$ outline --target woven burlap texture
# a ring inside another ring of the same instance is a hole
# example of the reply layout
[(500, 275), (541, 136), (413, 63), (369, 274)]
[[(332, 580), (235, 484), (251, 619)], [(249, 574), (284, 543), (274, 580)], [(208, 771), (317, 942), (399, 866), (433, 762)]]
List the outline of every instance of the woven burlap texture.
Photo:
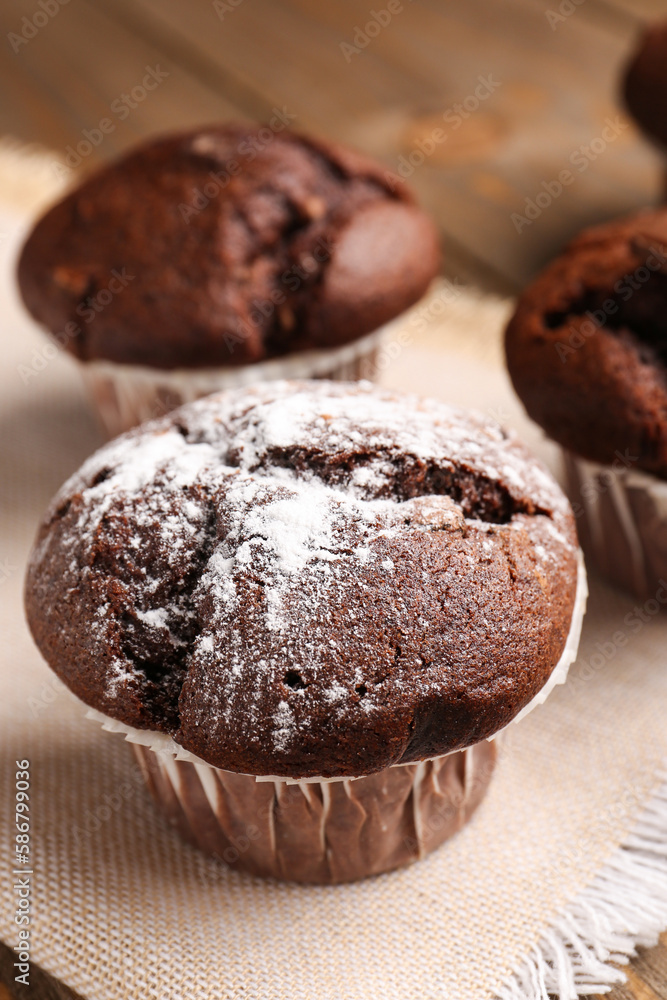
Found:
[[(317, 888), (258, 881), (239, 874), (185, 846), (158, 816), (141, 782), (128, 745), (85, 718), (84, 709), (52, 676), (33, 646), (23, 620), (21, 591), (25, 562), (38, 520), (55, 489), (101, 441), (81, 391), (76, 366), (67, 357), (44, 357), (45, 340), (21, 312), (11, 283), (12, 259), (24, 220), (4, 213), (0, 249), (3, 366), (0, 387), (0, 444), (2, 463), (0, 742), (3, 782), (12, 783), (15, 759), (30, 759), (33, 879), (32, 958), (90, 1000), (215, 1000), (219, 998), (351, 1000), (488, 1000), (569, 902), (589, 884), (626, 837), (658, 783), (659, 768), (667, 753), (664, 707), (667, 699), (667, 616), (633, 612), (634, 603), (593, 580), (581, 651), (567, 685), (509, 732), (489, 794), (469, 827), (428, 859), (404, 871), (343, 887)], [(408, 334), (390, 347), (382, 366), (382, 381), (482, 409), (516, 427), (550, 461), (555, 453), (524, 419), (500, 365), (499, 334), (507, 306), (443, 284), (407, 324)], [(2, 809), (0, 847), (3, 875), (0, 937), (14, 946), (13, 812)]]

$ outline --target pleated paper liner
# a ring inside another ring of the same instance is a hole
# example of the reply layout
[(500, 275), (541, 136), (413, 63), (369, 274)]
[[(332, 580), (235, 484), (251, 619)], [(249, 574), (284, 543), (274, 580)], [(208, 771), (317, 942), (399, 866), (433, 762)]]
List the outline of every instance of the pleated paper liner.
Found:
[(282, 379), (330, 379), (338, 381), (374, 380), (381, 362), (380, 350), (397, 325), (393, 322), (348, 344), (335, 348), (297, 352), (285, 356), (247, 365), (169, 370), (105, 361), (82, 362), (78, 363), (88, 395), (106, 433), (111, 438), (147, 420), (161, 416), (180, 406), (215, 392), (260, 382)]
[(628, 466), (620, 456), (616, 464), (607, 466), (585, 460), (564, 450), (568, 493), (575, 512), (580, 540), (588, 561), (607, 579), (645, 601), (650, 600), (667, 606), (667, 482)]

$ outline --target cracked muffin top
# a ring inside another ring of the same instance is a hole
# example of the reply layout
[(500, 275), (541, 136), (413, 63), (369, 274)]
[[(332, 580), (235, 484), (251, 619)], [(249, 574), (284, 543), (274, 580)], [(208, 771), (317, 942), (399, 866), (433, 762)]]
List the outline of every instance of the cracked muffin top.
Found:
[(83, 362), (97, 359), (162, 368), (241, 365), (304, 349), (339, 346), (369, 333), (407, 309), (421, 297), (440, 266), (437, 234), (431, 220), (416, 206), (403, 184), (393, 189), (380, 165), (350, 150), (292, 133), (230, 124), (160, 138), (139, 148), (90, 178), (51, 209), (36, 225), (23, 248), (18, 269), (20, 290), (28, 310)]
[(177, 743), (214, 766), (242, 773), (296, 777), (354, 776), (464, 748), (499, 731), (541, 690), (564, 651), (575, 604), (578, 553), (572, 511), (556, 483), (517, 441), (492, 420), (436, 402), (374, 389), (368, 383), (278, 382), (208, 397), (130, 432), (97, 451), (58, 492), (39, 531), (27, 577), (26, 602), (29, 624), (42, 654), (64, 682), (87, 704), (128, 725), (170, 734)]
[(667, 479), (667, 209), (647, 210), (584, 231), (523, 291), (506, 332), (506, 356), (511, 379), (530, 416), (557, 442), (582, 457), (608, 465), (621, 456), (638, 469)]
[(622, 95), (627, 108), (646, 135), (663, 148), (667, 146), (667, 21), (662, 20), (647, 27), (643, 33), (625, 71), (622, 83)]

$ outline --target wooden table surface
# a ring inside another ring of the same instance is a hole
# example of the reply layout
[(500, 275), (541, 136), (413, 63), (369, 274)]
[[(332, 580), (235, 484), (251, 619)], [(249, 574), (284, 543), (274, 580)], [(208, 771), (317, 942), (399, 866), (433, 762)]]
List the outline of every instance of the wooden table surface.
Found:
[[(381, 158), (393, 173), (407, 173), (424, 206), (437, 217), (443, 236), (446, 272), (502, 293), (517, 291), (578, 228), (659, 200), (663, 173), (661, 160), (631, 125), (617, 98), (619, 73), (643, 22), (667, 14), (667, 0), (460, 0), (407, 0), (374, 37), (364, 31), (372, 11), (387, 7), (342, 0), (71, 0), (36, 31), (24, 26), (38, 8), (31, 0), (4, 0), (0, 8), (0, 32), (7, 38), (0, 55), (0, 81), (5, 97), (0, 107), (0, 134), (48, 147), (59, 164), (107, 118), (113, 126), (80, 162), (84, 171), (114, 156), (148, 133), (233, 117), (267, 119), (277, 107), (294, 116), (293, 126), (351, 143)], [(667, 998), (667, 934), (657, 948), (641, 953), (628, 970), (628, 983), (607, 995), (616, 1000)], [(0, 999), (48, 1000), (74, 996), (67, 988), (34, 970), (32, 987), (14, 989), (10, 951), (0, 950)], [(551, 203), (525, 225), (527, 203), (542, 191), (552, 192)], [(558, 194), (555, 182), (563, 169), (570, 169), (575, 179)], [(150, 91), (140, 89), (148, 68), (161, 80)]]

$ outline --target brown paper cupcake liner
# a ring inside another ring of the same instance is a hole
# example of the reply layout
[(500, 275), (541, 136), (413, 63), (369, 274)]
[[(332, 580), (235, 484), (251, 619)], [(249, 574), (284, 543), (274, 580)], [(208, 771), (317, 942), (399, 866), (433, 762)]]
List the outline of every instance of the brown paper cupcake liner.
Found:
[(205, 764), (183, 761), (136, 744), (132, 746), (152, 796), (162, 812), (185, 839), (232, 868), (259, 876), (299, 882), (327, 884), (353, 881), (399, 868), (423, 857), (463, 827), (482, 800), (491, 778), (497, 754), (495, 743), (485, 741), (464, 750), (426, 762), (394, 766), (367, 777), (318, 782), (257, 781), (251, 776), (219, 770)]
[(580, 541), (588, 559), (601, 575), (643, 600), (654, 598), (662, 593), (667, 603), (667, 483), (648, 474), (628, 468), (619, 455), (618, 465), (606, 466), (580, 458), (565, 450), (564, 457), (567, 480), (567, 491), (575, 512)]
[(397, 321), (393, 322), (351, 343), (338, 348), (305, 351), (248, 365), (213, 368), (164, 370), (102, 361), (81, 362), (79, 366), (89, 397), (107, 435), (113, 437), (145, 421), (162, 415), (184, 404), (215, 392), (263, 381), (283, 379), (332, 379), (337, 381), (374, 380), (380, 348)]

